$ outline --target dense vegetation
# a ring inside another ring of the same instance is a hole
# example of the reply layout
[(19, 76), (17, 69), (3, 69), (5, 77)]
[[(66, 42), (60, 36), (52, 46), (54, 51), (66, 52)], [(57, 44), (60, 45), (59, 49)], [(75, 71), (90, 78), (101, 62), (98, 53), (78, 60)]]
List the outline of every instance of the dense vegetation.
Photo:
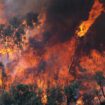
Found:
[[(95, 102), (95, 100), (93, 99), (97, 98), (98, 103), (97, 105), (105, 105), (104, 101), (102, 100), (105, 99), (104, 87), (105, 83), (105, 78), (102, 72), (96, 72), (95, 76), (94, 74), (94, 79), (95, 79), (100, 88), (98, 90), (94, 88), (94, 90), (88, 91), (83, 92), (83, 94), (80, 93), (80, 91), (83, 91), (83, 87), (79, 81), (77, 80), (71, 82), (70, 85), (66, 86), (62, 88), (58, 86), (51, 88), (50, 88), (46, 90), (47, 102), (46, 104), (43, 104), (42, 97), (43, 99), (43, 89), (38, 89), (37, 86), (27, 85), (20, 84), (16, 86), (11, 86), (10, 90), (8, 92), (2, 89), (1, 88), (0, 101), (0, 105), (75, 105), (80, 98), (82, 97), (82, 101), (84, 104), (85, 105), (96, 105)], [(102, 97), (103, 99), (101, 99)]]

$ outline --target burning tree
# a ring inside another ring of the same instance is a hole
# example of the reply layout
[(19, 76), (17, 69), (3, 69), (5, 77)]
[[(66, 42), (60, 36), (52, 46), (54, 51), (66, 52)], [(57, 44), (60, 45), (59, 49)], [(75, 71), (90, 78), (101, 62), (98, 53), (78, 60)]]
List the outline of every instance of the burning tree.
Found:
[(105, 78), (103, 74), (103, 72), (96, 72), (95, 76), (94, 76), (97, 83), (100, 87), (101, 90), (104, 97), (105, 98), (104, 88), (105, 84)]
[(29, 86), (20, 84), (20, 85), (17, 86), (12, 88), (12, 93), (11, 93), (14, 99), (14, 103), (18, 105), (42, 105), (41, 100), (37, 95), (38, 94), (34, 92)]
[[(41, 104), (48, 105), (62, 105), (63, 101), (67, 100), (66, 105), (75, 104), (80, 102), (89, 105), (93, 105), (94, 98), (98, 97), (101, 105), (100, 95), (101, 91), (105, 99), (104, 86), (105, 78), (102, 72), (96, 72), (98, 71), (95, 64), (97, 61), (101, 65), (99, 61), (104, 64), (105, 62), (104, 51), (101, 56), (101, 52), (97, 53), (96, 48), (92, 46), (95, 42), (95, 46), (97, 46), (97, 41), (93, 38), (98, 37), (93, 35), (92, 37), (90, 33), (89, 39), (88, 37), (88, 33), (94, 24), (100, 16), (104, 14), (105, 9), (103, 0), (99, 1), (99, 0), (56, 0), (51, 0), (51, 4), (49, 1), (45, 6), (47, 8), (43, 8), (36, 12), (32, 12), (28, 11), (25, 15), (15, 15), (11, 17), (6, 13), (7, 18), (8, 16), (7, 22), (2, 23), (0, 18), (0, 59), (2, 63), (0, 65), (0, 85), (3, 90), (8, 90), (8, 92), (3, 91), (0, 97), (1, 101), (1, 105), (43, 105)], [(95, 85), (94, 79), (95, 79), (101, 90), (93, 89)], [(105, 39), (100, 38), (99, 41), (102, 39), (100, 46), (104, 46)], [(37, 85), (37, 89), (36, 90), (29, 87), (30, 84), (34, 86)], [(14, 0), (5, 0), (4, 3), (10, 3)], [(93, 94), (88, 90), (92, 88), (96, 93)], [(26, 0), (26, 4), (30, 2), (35, 0)], [(18, 0), (19, 4), (25, 0)], [(90, 39), (90, 36), (94, 39), (92, 43)], [(9, 55), (11, 59), (5, 59), (5, 55), (8, 58)], [(90, 46), (92, 50), (87, 51)], [(80, 89), (81, 83), (84, 87)], [(39, 92), (39, 88), (42, 88), (41, 92)], [(103, 69), (105, 69), (105, 66), (100, 67)], [(1, 12), (0, 16), (5, 14)], [(3, 8), (0, 4), (1, 11)], [(91, 52), (95, 49), (95, 53)], [(13, 89), (9, 90), (11, 86)], [(67, 69), (69, 64), (69, 70)], [(85, 63), (84, 65), (80, 62)], [(89, 46), (84, 46), (87, 45), (89, 44)], [(92, 68), (90, 67), (92, 64)], [(92, 44), (91, 46), (90, 41)], [(94, 56), (90, 55), (93, 54)]]
[(63, 101), (64, 97), (63, 90), (59, 87), (55, 87), (57, 88), (48, 89), (47, 94), (47, 101), (48, 99), (47, 105), (61, 105), (62, 104), (64, 100)]
[(75, 82), (72, 82), (69, 86), (65, 87), (64, 92), (65, 90), (65, 94), (67, 98), (67, 105), (70, 105), (73, 101), (75, 104), (79, 96), (79, 83), (77, 81), (73, 81)]
[(83, 96), (83, 101), (85, 105), (93, 105), (94, 103), (94, 99), (95, 95), (90, 93), (88, 94), (89, 93), (84, 93)]

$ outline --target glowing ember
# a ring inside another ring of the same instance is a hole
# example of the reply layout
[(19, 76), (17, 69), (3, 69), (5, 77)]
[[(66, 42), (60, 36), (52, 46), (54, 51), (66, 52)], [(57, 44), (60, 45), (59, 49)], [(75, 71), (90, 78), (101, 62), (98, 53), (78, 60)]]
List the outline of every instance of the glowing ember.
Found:
[(3, 85), (2, 76), (2, 70), (0, 68), (0, 87), (1, 89)]
[(88, 31), (89, 29), (92, 25), (92, 23), (93, 25), (96, 20), (101, 14), (104, 10), (104, 8), (103, 4), (100, 3), (99, 0), (95, 0), (92, 8), (89, 14), (89, 16), (88, 20), (82, 22), (79, 27), (77, 31), (76, 30), (76, 34), (80, 37), (83, 37)]
[(10, 54), (14, 52), (12, 49), (8, 48), (6, 49), (2, 49), (0, 50), (0, 54), (5, 55), (6, 54)]
[(82, 98), (81, 96), (77, 101), (76, 105), (84, 105)]
[(42, 101), (43, 105), (46, 105), (47, 103), (47, 97), (46, 93), (43, 93), (42, 96)]

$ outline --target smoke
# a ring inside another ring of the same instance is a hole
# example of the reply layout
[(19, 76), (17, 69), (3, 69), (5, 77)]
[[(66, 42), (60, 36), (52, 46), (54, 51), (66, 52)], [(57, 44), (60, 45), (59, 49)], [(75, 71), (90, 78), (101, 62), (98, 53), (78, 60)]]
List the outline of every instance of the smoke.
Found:
[[(72, 0), (4, 0), (0, 0), (0, 2), (4, 3), (5, 7), (5, 10), (7, 17), (16, 16), (14, 15), (21, 16), (26, 16), (29, 25), (32, 26), (32, 24), (33, 20), (37, 21), (37, 14), (38, 14), (42, 11), (44, 11), (46, 15), (46, 20), (45, 25), (46, 23), (44, 34), (43, 32), (43, 37), (44, 37), (42, 42), (38, 42), (37, 40), (30, 40), (30, 46), (34, 48), (34, 47), (37, 48), (38, 51), (43, 48), (44, 44), (49, 43), (49, 45), (55, 44), (61, 42), (65, 42), (71, 38), (73, 35), (74, 37), (75, 31), (76, 29), (81, 22), (82, 21), (87, 19), (89, 15), (89, 12), (93, 4), (94, 0)], [(97, 21), (96, 22), (90, 30), (93, 29), (92, 33), (89, 33), (85, 39), (83, 39), (82, 45), (84, 50), (94, 49), (103, 49), (100, 47), (104, 46), (104, 39), (105, 39), (103, 35), (105, 35), (102, 33), (105, 33), (103, 27), (102, 29), (103, 24), (105, 24), (100, 20), (104, 20), (103, 16), (99, 17), (102, 18)], [(30, 12), (36, 13), (34, 14), (30, 14)], [(96, 32), (95, 35), (93, 35), (93, 32)], [(100, 0), (103, 2), (104, 4), (104, 0)], [(98, 30), (96, 30), (97, 28), (98, 26)], [(90, 39), (91, 41), (91, 42), (89, 41)], [(27, 14), (29, 15), (26, 15)], [(101, 35), (101, 38), (100, 36)]]
[(46, 11), (47, 11), (47, 19), (46, 23), (48, 24), (48, 31), (53, 33), (51, 34), (50, 35), (51, 39), (55, 40), (54, 43), (59, 42), (57, 41), (62, 42), (64, 42), (68, 40), (74, 35), (76, 28), (80, 23), (82, 21), (88, 18), (88, 15), (91, 8), (93, 4), (93, 0), (51, 0), (51, 1)]
[[(46, 16), (45, 22), (41, 28), (39, 26), (39, 32), (34, 26), (33, 31), (31, 29), (29, 30), (33, 32), (29, 32), (30, 36), (28, 46), (26, 50), (22, 52), (22, 56), (17, 60), (15, 60), (8, 65), (11, 71), (13, 69), (14, 73), (10, 73), (20, 78), (20, 76), (22, 80), (24, 78), (20, 75), (24, 75), (24, 70), (26, 73), (28, 68), (29, 69), (27, 75), (23, 77), (27, 80), (30, 79), (31, 75), (32, 74), (36, 74), (36, 71), (43, 75), (43, 72), (47, 74), (47, 75), (52, 74), (49, 77), (53, 78), (58, 76), (61, 75), (60, 79), (64, 80), (63, 79), (70, 76), (68, 72), (69, 72), (68, 67), (72, 61), (70, 61), (72, 58), (75, 48), (75, 42), (72, 37), (75, 35), (76, 28), (80, 25), (81, 21), (85, 20), (88, 18), (90, 9), (91, 9), (94, 0), (5, 0), (3, 1), (5, 8), (5, 12), (6, 16), (10, 18), (12, 16), (17, 16), (16, 18), (13, 18), (9, 20), (10, 27), (11, 27), (15, 30), (17, 38), (20, 40), (21, 36), (20, 38), (19, 36), (23, 35), (25, 30), (23, 24), (21, 27), (21, 20), (18, 16), (25, 16), (26, 21), (28, 26), (33, 27), (33, 23), (41, 23), (39, 22), (38, 21), (38, 14), (42, 13), (42, 16), (44, 12)], [(81, 52), (87, 52), (91, 50), (92, 49), (96, 49), (100, 48), (105, 41), (104, 32), (105, 34), (104, 27), (105, 25), (103, 21), (105, 21), (105, 15), (103, 15), (98, 18), (93, 26), (89, 31), (89, 32), (84, 38), (80, 40), (79, 48), (77, 49), (78, 53), (78, 59), (79, 59)], [(8, 28), (7, 26), (6, 33), (8, 33)], [(30, 76), (30, 77), (27, 78), (26, 76)], [(77, 62), (79, 61), (76, 58)], [(41, 40), (40, 38), (39, 36), (41, 36)], [(43, 13), (41, 12), (44, 11)], [(14, 36), (14, 31), (13, 34)]]
[(28, 12), (32, 12), (36, 13), (41, 11), (46, 0), (5, 0), (4, 2), (5, 4), (5, 8), (6, 6), (5, 10), (8, 16), (11, 16), (11, 14), (14, 15), (20, 15), (18, 16), (23, 15), (24, 15), (28, 13)]

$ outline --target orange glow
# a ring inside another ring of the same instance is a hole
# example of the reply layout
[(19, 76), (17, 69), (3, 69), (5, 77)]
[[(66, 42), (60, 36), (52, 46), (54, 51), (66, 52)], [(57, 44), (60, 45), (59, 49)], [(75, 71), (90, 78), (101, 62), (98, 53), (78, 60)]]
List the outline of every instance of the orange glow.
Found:
[(0, 68), (0, 88), (1, 88), (3, 84), (2, 77), (2, 70)]
[(81, 96), (77, 101), (76, 104), (77, 105), (84, 105), (82, 98)]
[(100, 3), (99, 0), (95, 0), (92, 8), (89, 14), (88, 20), (82, 22), (76, 32), (77, 36), (82, 37), (88, 32), (89, 28), (93, 25), (96, 20), (101, 14), (103, 11), (104, 13), (104, 8), (103, 4)]
[[(90, 76), (94, 75), (96, 71), (101, 71), (105, 70), (105, 53), (103, 52), (102, 54), (96, 50), (92, 50), (89, 56), (85, 55), (76, 58), (75, 56), (79, 55), (80, 53), (76, 55), (75, 53), (76, 53), (79, 41), (78, 42), (79, 37), (83, 37), (88, 31), (89, 29), (94, 23), (104, 10), (103, 5), (98, 1), (100, 0), (95, 0), (95, 1), (89, 14), (89, 16), (88, 20), (82, 22), (79, 27), (76, 31), (76, 36), (77, 34), (78, 38), (77, 40), (74, 36), (70, 39), (64, 42), (59, 42), (50, 46), (49, 44), (50, 42), (47, 43), (43, 42), (47, 39), (44, 39), (46, 31), (45, 29), (46, 15), (45, 13), (40, 14), (39, 19), (39, 24), (34, 23), (34, 28), (32, 28), (28, 27), (25, 20), (22, 23), (22, 25), (25, 25), (25, 35), (22, 36), (22, 49), (20, 49), (15, 45), (12, 37), (7, 37), (5, 42), (4, 43), (0, 45), (0, 59), (4, 65), (6, 77), (3, 78), (2, 70), (0, 68), (0, 88), (2, 88), (4, 84), (6, 90), (10, 89), (11, 85), (23, 84), (36, 86), (37, 88), (42, 90), (42, 94), (41, 99), (43, 105), (46, 105), (48, 100), (47, 99), (47, 94), (46, 89), (51, 88), (59, 86), (63, 89), (63, 88), (71, 83), (75, 78), (72, 74), (69, 69), (72, 64), (74, 59), (72, 58), (75, 57), (77, 61), (79, 58), (78, 64), (75, 65), (76, 70), (73, 69), (76, 74), (76, 79), (81, 81), (81, 79), (85, 74)], [(83, 79), (82, 84), (85, 87), (87, 87), (86, 90), (81, 90), (81, 95), (89, 89), (92, 88), (100, 89), (94, 81), (90, 81)], [(84, 105), (82, 97), (80, 97), (77, 101), (76, 105)], [(6, 56), (9, 55), (9, 59), (3, 60), (5, 61), (2, 60), (4, 56), (8, 57)], [(36, 41), (35, 43), (31, 42), (30, 39), (32, 39)], [(3, 11), (2, 13), (0, 9), (1, 14), (0, 15), (3, 15)], [(86, 72), (82, 72), (83, 69)], [(8, 61), (8, 63), (4, 63)], [(3, 81), (3, 79), (5, 80), (7, 81)], [(32, 47), (30, 47), (31, 45), (32, 44)], [(49, 28), (49, 26), (46, 27)], [(17, 28), (16, 31), (18, 30)]]
[(105, 64), (104, 66), (105, 62), (105, 54), (103, 53), (104, 54), (100, 54), (98, 51), (94, 50), (92, 52), (91, 50), (91, 55), (90, 56), (86, 56), (82, 57), (80, 62), (81, 66), (91, 72), (95, 73), (95, 72), (100, 70), (103, 71), (105, 70)]
[(47, 97), (46, 93), (43, 92), (42, 97), (42, 101), (43, 105), (46, 105), (47, 103)]
[(14, 51), (13, 50), (9, 48), (5, 49), (4, 48), (0, 50), (0, 54), (4, 55), (7, 54), (12, 54)]

